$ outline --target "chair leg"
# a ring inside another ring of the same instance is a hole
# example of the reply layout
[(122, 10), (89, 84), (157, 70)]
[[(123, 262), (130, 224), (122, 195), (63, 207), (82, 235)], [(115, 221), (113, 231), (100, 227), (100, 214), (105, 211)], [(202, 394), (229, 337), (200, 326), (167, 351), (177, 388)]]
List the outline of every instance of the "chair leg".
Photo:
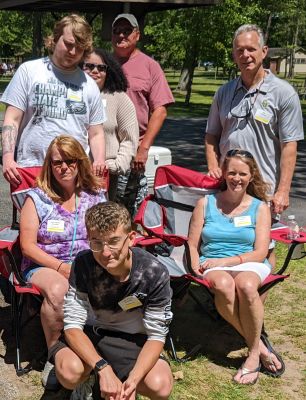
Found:
[(184, 357), (179, 358), (176, 351), (174, 342), (170, 330), (168, 334), (168, 339), (170, 346), (171, 357), (175, 362), (182, 363), (186, 362), (190, 360), (198, 354), (202, 347), (200, 344), (199, 344), (195, 346), (187, 353), (183, 356)]
[(23, 305), (24, 299), (22, 294), (17, 295), (15, 292), (15, 294), (13, 316), (14, 331), (15, 335), (16, 349), (16, 372), (17, 376), (19, 376), (23, 375), (28, 372), (29, 372), (30, 368), (23, 368), (21, 365), (20, 354), (21, 356), (21, 320), (23, 312)]

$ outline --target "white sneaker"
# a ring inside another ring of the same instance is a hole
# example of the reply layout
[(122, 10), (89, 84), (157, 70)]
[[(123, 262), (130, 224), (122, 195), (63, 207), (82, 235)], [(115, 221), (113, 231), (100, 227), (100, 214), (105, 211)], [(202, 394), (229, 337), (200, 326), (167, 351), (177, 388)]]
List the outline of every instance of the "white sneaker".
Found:
[(73, 391), (70, 397), (70, 400), (93, 400), (93, 394), (92, 390), (95, 382), (95, 377), (94, 375), (90, 375), (90, 377), (84, 382), (78, 385)]
[(53, 364), (51, 362), (47, 361), (41, 374), (41, 381), (43, 386), (46, 390), (55, 391), (59, 389), (60, 385), (60, 384), (57, 379), (55, 372), (55, 368)]

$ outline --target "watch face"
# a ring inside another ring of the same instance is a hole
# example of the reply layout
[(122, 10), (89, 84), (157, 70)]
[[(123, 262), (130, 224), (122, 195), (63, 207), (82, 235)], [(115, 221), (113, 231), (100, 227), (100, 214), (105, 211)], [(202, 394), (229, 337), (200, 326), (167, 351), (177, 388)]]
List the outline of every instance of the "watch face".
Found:
[(108, 365), (107, 361), (103, 359), (102, 359), (96, 363), (95, 368), (95, 369), (99, 371), (103, 369), (104, 367)]

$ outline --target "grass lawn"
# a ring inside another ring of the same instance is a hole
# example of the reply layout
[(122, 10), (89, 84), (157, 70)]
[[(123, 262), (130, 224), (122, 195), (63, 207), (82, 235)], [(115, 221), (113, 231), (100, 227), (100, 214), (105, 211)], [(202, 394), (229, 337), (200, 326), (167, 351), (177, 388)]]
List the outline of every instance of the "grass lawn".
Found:
[[(227, 82), (226, 78), (219, 77), (215, 80), (215, 75), (213, 71), (206, 72), (202, 69), (197, 69), (194, 76), (190, 103), (187, 107), (184, 103), (185, 99), (185, 93), (180, 93), (175, 91), (179, 78), (179, 73), (176, 71), (166, 71), (166, 76), (175, 98), (176, 103), (168, 109), (168, 115), (174, 117), (207, 117), (208, 115), (209, 109), (216, 91), (221, 85)], [(295, 79), (289, 83), (302, 83), (305, 79), (305, 75), (297, 75)], [(306, 100), (301, 100), (302, 111), (305, 119), (306, 116)], [(306, 125), (304, 125), (304, 131), (306, 131)]]

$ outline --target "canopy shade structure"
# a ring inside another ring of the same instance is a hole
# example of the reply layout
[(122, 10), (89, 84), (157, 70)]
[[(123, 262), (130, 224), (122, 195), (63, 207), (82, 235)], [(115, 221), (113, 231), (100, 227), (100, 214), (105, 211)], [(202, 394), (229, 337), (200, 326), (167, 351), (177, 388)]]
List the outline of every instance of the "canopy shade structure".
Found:
[(103, 26), (102, 37), (110, 40), (111, 24), (117, 14), (126, 12), (134, 14), (138, 20), (141, 29), (144, 23), (144, 18), (147, 13), (153, 11), (159, 11), (169, 9), (213, 5), (217, 4), (220, 0), (138, 0), (131, 1), (105, 0), (28, 0), (0, 0), (0, 9), (7, 10), (29, 11), (40, 12), (50, 11), (55, 12), (62, 12), (95, 13), (103, 15)]
[(173, 8), (179, 8), (195, 6), (199, 6), (212, 5), (216, 4), (220, 0), (152, 0), (134, 0), (127, 2), (128, 1), (108, 0), (39, 0), (0, 0), (0, 9), (28, 11), (59, 11), (68, 12), (72, 11), (87, 12), (99, 12), (104, 11), (104, 8), (109, 9), (113, 8), (117, 10), (117, 12), (129, 11), (134, 14), (139, 9), (147, 11), (145, 12), (155, 11)]

